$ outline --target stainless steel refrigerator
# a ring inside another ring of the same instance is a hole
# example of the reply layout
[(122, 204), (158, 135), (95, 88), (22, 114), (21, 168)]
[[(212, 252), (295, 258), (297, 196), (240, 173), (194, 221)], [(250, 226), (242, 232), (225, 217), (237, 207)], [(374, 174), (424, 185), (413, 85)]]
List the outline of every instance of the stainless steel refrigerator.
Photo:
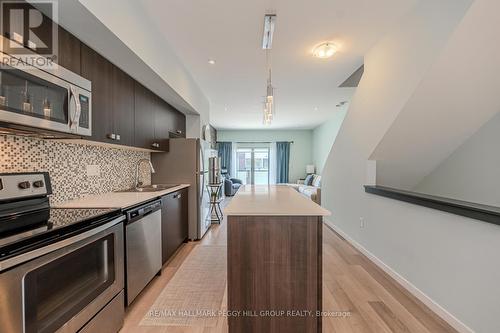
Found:
[(189, 189), (189, 211), (188, 215), (189, 223), (189, 239), (194, 240), (201, 239), (211, 225), (211, 219), (209, 215), (209, 193), (206, 185), (208, 182), (208, 160), (210, 157), (217, 156), (216, 150), (211, 149), (209, 143), (200, 139), (187, 139), (180, 138), (176, 139), (170, 139), (169, 146), (169, 152), (165, 153), (152, 153), (152, 162), (155, 169), (156, 173), (152, 175), (152, 182), (155, 184), (176, 184), (187, 183), (191, 185)]

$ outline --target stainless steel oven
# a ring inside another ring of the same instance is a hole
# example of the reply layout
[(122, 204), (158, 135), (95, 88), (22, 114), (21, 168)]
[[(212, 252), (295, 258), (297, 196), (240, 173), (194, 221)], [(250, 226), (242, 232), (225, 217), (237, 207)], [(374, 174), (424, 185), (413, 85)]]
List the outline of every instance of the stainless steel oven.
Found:
[(31, 64), (23, 63), (15, 56), (4, 53), (0, 49), (0, 122), (7, 125), (12, 124), (24, 126), (34, 129), (40, 129), (81, 136), (88, 136), (92, 135), (91, 82), (80, 76), (60, 66), (55, 66), (54, 68), (36, 67), (36, 61)]
[(0, 332), (12, 333), (79, 332), (117, 332), (123, 323), (124, 301), (124, 262), (123, 215), (105, 224), (76, 235), (23, 254), (1, 261), (0, 270)]

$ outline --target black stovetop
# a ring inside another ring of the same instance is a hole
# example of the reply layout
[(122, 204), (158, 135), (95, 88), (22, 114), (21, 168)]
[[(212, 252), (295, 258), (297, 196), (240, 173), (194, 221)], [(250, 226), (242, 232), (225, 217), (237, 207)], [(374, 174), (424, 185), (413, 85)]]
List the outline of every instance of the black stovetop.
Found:
[[(72, 235), (108, 222), (109, 220), (122, 214), (120, 209), (92, 209), (94, 208), (82, 209), (51, 208), (40, 210), (37, 214), (40, 218), (40, 222), (32, 225), (0, 233), (0, 260), (25, 252), (32, 250), (35, 244), (42, 244), (48, 242), (49, 239), (54, 241), (68, 237)], [(14, 223), (13, 219), (4, 218), (0, 219), (0, 223)]]

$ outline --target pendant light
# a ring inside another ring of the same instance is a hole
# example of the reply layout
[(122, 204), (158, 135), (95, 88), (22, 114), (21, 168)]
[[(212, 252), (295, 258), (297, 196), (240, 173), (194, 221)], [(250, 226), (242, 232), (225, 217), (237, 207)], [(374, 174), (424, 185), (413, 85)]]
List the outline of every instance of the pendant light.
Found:
[(275, 112), (274, 97), (274, 88), (272, 84), (272, 75), (270, 55), (272, 47), (273, 36), (275, 28), (276, 16), (275, 14), (266, 14), (264, 21), (264, 33), (263, 38), (262, 47), (266, 52), (266, 67), (268, 74), (266, 89), (266, 94), (264, 103), (263, 116), (263, 121), (264, 125), (270, 125), (274, 117)]

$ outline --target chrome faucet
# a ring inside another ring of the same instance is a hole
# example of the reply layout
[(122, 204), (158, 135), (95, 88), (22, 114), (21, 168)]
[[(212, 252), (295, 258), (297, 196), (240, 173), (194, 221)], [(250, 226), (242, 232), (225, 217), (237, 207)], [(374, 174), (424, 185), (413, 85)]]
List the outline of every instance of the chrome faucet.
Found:
[(148, 159), (140, 159), (137, 163), (136, 167), (135, 182), (135, 187), (137, 188), (141, 186), (142, 186), (142, 182), (139, 182), (139, 170), (140, 166), (143, 162), (147, 162), (148, 163), (150, 168), (151, 174), (155, 174), (155, 170), (150, 160)]

